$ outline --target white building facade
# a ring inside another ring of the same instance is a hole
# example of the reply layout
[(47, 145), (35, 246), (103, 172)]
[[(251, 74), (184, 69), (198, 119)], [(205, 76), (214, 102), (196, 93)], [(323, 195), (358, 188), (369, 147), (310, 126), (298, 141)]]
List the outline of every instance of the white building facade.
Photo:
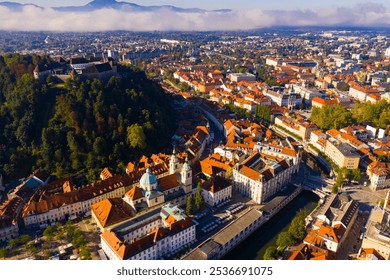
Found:
[[(299, 171), (299, 164), (294, 164), (292, 160), (283, 160), (280, 162), (272, 162), (272, 166), (270, 160), (264, 164), (260, 163), (262, 154), (256, 153), (249, 158), (240, 165), (236, 166), (233, 171), (233, 186), (236, 191), (260, 204), (262, 203), (278, 192), (282, 190), (287, 184), (291, 182), (292, 175)], [(262, 165), (262, 169), (257, 167)]]
[(60, 206), (53, 205), (51, 208), (47, 201), (40, 201), (31, 205), (27, 205), (23, 212), (23, 220), (26, 227), (38, 226), (43, 228), (62, 220), (75, 218), (78, 215), (86, 213), (90, 211), (90, 207), (94, 204), (109, 198), (114, 198), (123, 196), (125, 193), (125, 185), (116, 184), (116, 186), (112, 186), (104, 192), (101, 190), (92, 193), (92, 197), (88, 197), (88, 199), (84, 200), (77, 201), (73, 203), (65, 203)]
[(175, 253), (196, 241), (196, 224), (188, 217), (184, 214), (183, 210), (171, 204), (163, 206), (159, 215), (159, 219), (152, 219), (151, 223), (145, 222), (136, 230), (141, 229), (144, 234), (141, 237), (130, 230), (131, 234), (127, 234), (125, 239), (119, 238), (114, 227), (113, 231), (105, 232), (101, 235), (101, 242), (102, 248), (109, 260), (157, 260)]

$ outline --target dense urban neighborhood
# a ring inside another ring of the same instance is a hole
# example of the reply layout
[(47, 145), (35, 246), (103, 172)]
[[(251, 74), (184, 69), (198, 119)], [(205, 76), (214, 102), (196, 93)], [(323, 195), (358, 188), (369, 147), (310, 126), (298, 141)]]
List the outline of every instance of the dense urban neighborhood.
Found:
[[(255, 248), (262, 254), (242, 257), (248, 259), (287, 260), (390, 260), (390, 34), (387, 30), (373, 29), (285, 28), (239, 32), (162, 32), (138, 33), (122, 31), (87, 33), (14, 32), (0, 31), (0, 205), (0, 259), (203, 260), (234, 259), (238, 247), (245, 253), (245, 240), (259, 238), (266, 227), (272, 227), (276, 220), (286, 221), (287, 231), (275, 232), (274, 240)], [(300, 207), (289, 216), (284, 211), (308, 193), (313, 196), (311, 209)]]

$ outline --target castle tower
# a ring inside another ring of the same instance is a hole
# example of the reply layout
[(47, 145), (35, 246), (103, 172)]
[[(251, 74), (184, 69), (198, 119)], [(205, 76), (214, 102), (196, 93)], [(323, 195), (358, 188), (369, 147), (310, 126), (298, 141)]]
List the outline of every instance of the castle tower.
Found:
[(169, 173), (172, 174), (176, 173), (178, 170), (179, 165), (179, 161), (176, 155), (176, 151), (175, 147), (174, 147), (172, 156), (171, 156), (169, 164)]
[(191, 193), (192, 191), (192, 169), (188, 161), (188, 157), (186, 157), (186, 159), (181, 170), (181, 183), (183, 184), (183, 188), (186, 194)]

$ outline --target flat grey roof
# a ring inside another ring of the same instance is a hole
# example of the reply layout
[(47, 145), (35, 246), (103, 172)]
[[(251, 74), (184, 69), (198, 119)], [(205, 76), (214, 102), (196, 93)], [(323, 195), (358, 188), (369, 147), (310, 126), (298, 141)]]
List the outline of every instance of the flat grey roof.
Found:
[(260, 208), (261, 211), (265, 212), (269, 212), (275, 208), (277, 206), (284, 200), (289, 196), (277, 196), (267, 203), (267, 204)]
[(227, 243), (236, 236), (240, 234), (243, 230), (245, 228), (258, 219), (262, 216), (261, 212), (255, 209), (252, 209), (226, 227), (224, 229), (214, 236), (213, 240), (218, 243), (222, 245), (224, 245)]
[(190, 252), (189, 254), (182, 258), (182, 260), (207, 260), (207, 256), (206, 255), (200, 248), (196, 248), (196, 249)]
[(359, 157), (360, 159), (360, 156), (356, 149), (355, 149), (347, 144), (343, 143), (337, 146), (338, 149), (344, 156), (349, 157)]

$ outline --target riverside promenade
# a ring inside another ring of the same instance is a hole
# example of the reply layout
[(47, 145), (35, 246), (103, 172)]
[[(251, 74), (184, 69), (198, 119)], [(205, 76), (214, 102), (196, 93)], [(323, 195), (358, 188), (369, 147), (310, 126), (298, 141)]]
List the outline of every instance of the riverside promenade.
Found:
[(303, 189), (301, 186), (293, 186), (275, 197), (270, 201), (264, 205), (255, 205), (250, 207), (237, 219), (233, 221), (214, 235), (202, 243), (186, 255), (181, 258), (184, 260), (195, 260), (220, 259), (262, 226), (268, 221), (289, 203), (300, 194)]

